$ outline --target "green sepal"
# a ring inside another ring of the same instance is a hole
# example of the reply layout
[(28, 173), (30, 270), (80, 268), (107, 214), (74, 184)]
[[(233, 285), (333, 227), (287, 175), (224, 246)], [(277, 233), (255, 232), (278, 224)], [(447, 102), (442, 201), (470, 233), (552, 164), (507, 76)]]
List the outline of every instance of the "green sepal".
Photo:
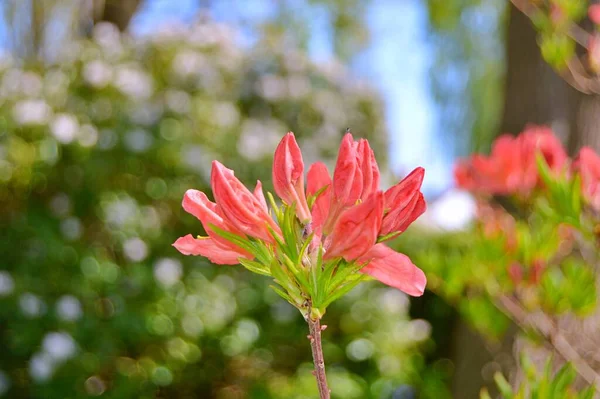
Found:
[(327, 184), (320, 189), (313, 195), (309, 195), (307, 198), (307, 200), (308, 208), (311, 209), (317, 199), (327, 188), (331, 186), (331, 184)]
[(238, 260), (242, 266), (243, 266), (250, 271), (259, 274), (267, 276), (271, 276), (270, 270), (265, 267), (265, 265), (259, 262), (246, 259), (242, 258), (239, 258)]
[(377, 239), (377, 243), (379, 243), (387, 241), (395, 238), (399, 236), (402, 232), (394, 232), (383, 236), (379, 236)]

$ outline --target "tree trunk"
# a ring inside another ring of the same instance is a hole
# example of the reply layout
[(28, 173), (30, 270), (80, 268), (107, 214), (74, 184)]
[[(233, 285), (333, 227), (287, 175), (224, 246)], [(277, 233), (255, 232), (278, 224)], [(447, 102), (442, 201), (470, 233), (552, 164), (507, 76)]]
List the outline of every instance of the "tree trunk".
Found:
[(141, 0), (93, 0), (93, 18), (94, 24), (101, 22), (109, 22), (114, 24), (122, 31), (126, 30), (133, 16), (141, 3)]

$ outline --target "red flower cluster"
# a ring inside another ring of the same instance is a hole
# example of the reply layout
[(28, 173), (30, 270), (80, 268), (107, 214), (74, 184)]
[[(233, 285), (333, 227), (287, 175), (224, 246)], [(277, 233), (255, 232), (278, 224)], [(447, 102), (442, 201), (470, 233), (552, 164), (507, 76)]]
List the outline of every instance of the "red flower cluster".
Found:
[[(349, 263), (357, 262), (366, 265), (359, 271), (412, 295), (422, 295), (426, 284), (426, 276), (407, 257), (378, 242), (399, 235), (427, 208), (420, 189), (424, 175), (423, 168), (417, 168), (403, 180), (385, 192), (379, 190), (379, 170), (372, 150), (367, 140), (354, 140), (351, 134), (346, 134), (341, 144), (335, 169), (331, 179), (326, 166), (319, 162), (313, 164), (307, 174), (306, 193), (304, 187), (304, 162), (294, 135), (290, 132), (282, 140), (275, 152), (273, 168), (273, 179), (275, 191), (285, 205), (295, 207), (296, 216), (307, 231), (313, 231), (309, 251), (322, 250), (325, 261), (342, 258)], [(216, 203), (210, 202), (203, 193), (189, 189), (184, 196), (183, 208), (201, 221), (208, 236), (197, 238), (190, 235), (179, 238), (173, 245), (182, 253), (188, 255), (201, 255), (218, 264), (237, 264), (239, 258), (251, 259), (253, 256), (213, 231), (211, 225), (246, 240), (259, 240), (272, 247), (283, 239), (281, 230), (269, 214), (260, 182), (252, 194), (235, 176), (233, 172), (214, 160), (211, 181)], [(315, 199), (312, 208), (308, 206), (307, 196)]]
[(536, 156), (539, 152), (544, 158), (550, 170), (555, 173), (565, 172), (571, 176), (577, 174), (581, 177), (581, 184), (583, 195), (588, 204), (596, 211), (600, 211), (600, 156), (592, 149), (588, 147), (583, 147), (573, 162), (568, 157), (562, 145), (549, 128), (536, 126), (532, 126), (516, 137), (505, 135), (501, 136), (493, 143), (491, 155), (487, 157), (479, 154), (475, 154), (469, 158), (461, 160), (455, 165), (455, 179), (457, 186), (477, 194), (492, 195), (518, 195), (526, 198), (533, 190), (541, 185), (541, 181), (536, 164)]
[(562, 145), (549, 128), (538, 126), (530, 126), (518, 136), (504, 135), (500, 136), (493, 144), (490, 156), (485, 156), (477, 154), (467, 159), (460, 160), (455, 167), (455, 180), (459, 187), (479, 194), (496, 195), (510, 195), (515, 194), (526, 198), (541, 182), (536, 163), (536, 156), (538, 152), (544, 157), (551, 171), (558, 172), (564, 169), (568, 158)]

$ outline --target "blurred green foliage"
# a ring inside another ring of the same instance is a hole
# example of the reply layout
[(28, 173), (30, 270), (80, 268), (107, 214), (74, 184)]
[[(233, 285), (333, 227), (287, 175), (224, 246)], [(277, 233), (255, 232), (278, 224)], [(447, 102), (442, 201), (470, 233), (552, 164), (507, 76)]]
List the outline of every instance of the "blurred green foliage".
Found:
[[(593, 386), (583, 389), (577, 389), (574, 383), (577, 375), (575, 370), (569, 362), (563, 366), (557, 371), (553, 373), (552, 364), (552, 360), (548, 358), (542, 371), (538, 370), (532, 361), (526, 356), (521, 356), (520, 363), (525, 372), (525, 381), (521, 382), (516, 388), (512, 387), (502, 374), (498, 373), (493, 377), (504, 399), (523, 399), (527, 398), (536, 399), (546, 398), (551, 399), (590, 399), (594, 398), (595, 390)], [(491, 398), (487, 390), (483, 390), (481, 394), (481, 399), (489, 399)]]
[[(188, 29), (170, 29), (135, 41), (109, 25), (97, 25), (91, 39), (63, 46), (52, 65), (25, 65), (4, 57), (0, 65), (0, 309), (0, 393), (11, 398), (157, 397), (274, 398), (307, 398), (316, 395), (305, 323), (300, 314), (268, 288), (268, 281), (237, 267), (215, 267), (200, 257), (183, 257), (169, 245), (178, 237), (191, 232), (202, 233), (200, 223), (185, 215), (179, 205), (186, 188), (207, 190), (211, 159), (219, 159), (249, 185), (260, 177), (268, 190), (272, 152), (285, 131), (294, 130), (306, 155), (333, 163), (341, 135), (349, 125), (357, 135), (369, 138), (379, 156), (384, 153), (385, 136), (379, 99), (367, 86), (353, 80), (339, 63), (315, 65), (280, 36), (266, 36), (254, 48), (242, 50), (235, 40), (235, 31), (205, 20)], [(448, 377), (445, 368), (426, 369), (418, 346), (429, 341), (428, 322), (408, 319), (408, 299), (401, 293), (370, 282), (331, 307), (324, 321), (329, 327), (323, 337), (331, 387), (338, 398), (387, 398), (404, 383), (423, 388), (424, 397), (449, 397), (441, 378)]]

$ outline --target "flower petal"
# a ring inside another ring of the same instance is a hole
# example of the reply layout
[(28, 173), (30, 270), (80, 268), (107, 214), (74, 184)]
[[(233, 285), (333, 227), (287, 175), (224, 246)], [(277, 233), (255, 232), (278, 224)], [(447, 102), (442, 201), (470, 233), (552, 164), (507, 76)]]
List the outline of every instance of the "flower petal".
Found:
[(359, 259), (369, 263), (359, 271), (362, 273), (367, 274), (388, 285), (398, 289), (412, 296), (421, 296), (424, 292), (427, 280), (423, 271), (414, 265), (408, 256), (397, 252), (382, 244), (377, 244), (369, 251)]
[(360, 204), (349, 208), (342, 213), (334, 226), (331, 234), (327, 239), (325, 243), (325, 258), (329, 259), (337, 257), (342, 257), (348, 261), (356, 259), (369, 250), (376, 242), (381, 226), (383, 211), (383, 193), (379, 191)]
[(262, 207), (264, 211), (268, 213), (268, 208), (264, 194), (262, 188), (262, 184), (260, 180), (257, 180), (257, 184), (256, 185), (253, 193), (256, 199), (258, 200)]
[(222, 210), (225, 217), (237, 228), (246, 234), (250, 236), (258, 238), (268, 242), (274, 242), (269, 227), (277, 234), (281, 235), (280, 229), (277, 225), (264, 209), (261, 203), (234, 175), (233, 171), (227, 168), (217, 161), (213, 161), (211, 176), (211, 183), (217, 204)]
[(190, 234), (186, 235), (186, 236), (178, 238), (173, 245), (178, 251), (185, 255), (200, 255), (209, 259), (212, 263), (233, 265), (239, 263), (239, 258), (247, 258), (246, 254), (231, 249), (226, 247), (209, 237), (195, 238)]

